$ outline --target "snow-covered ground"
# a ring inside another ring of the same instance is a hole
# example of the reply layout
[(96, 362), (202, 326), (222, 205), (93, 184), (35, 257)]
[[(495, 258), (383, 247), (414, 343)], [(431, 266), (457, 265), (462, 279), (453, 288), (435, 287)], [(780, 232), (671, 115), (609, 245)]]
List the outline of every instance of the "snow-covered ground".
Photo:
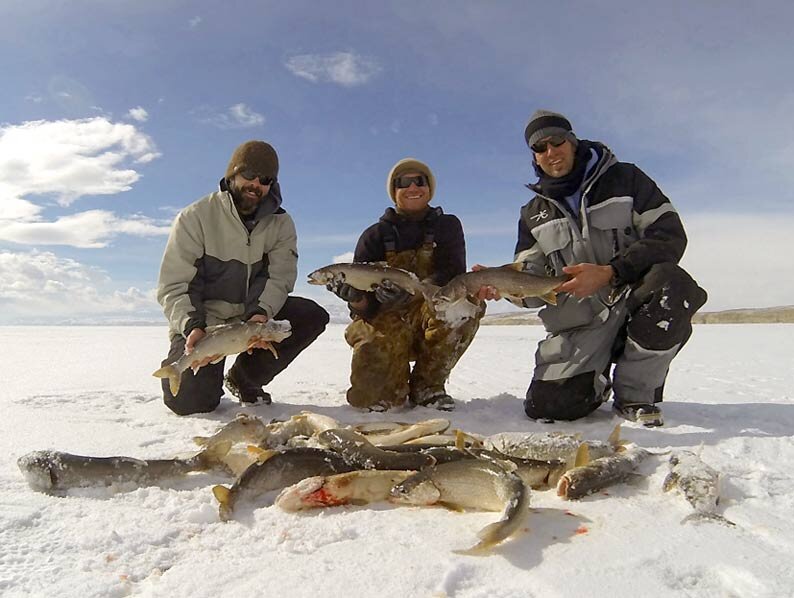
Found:
[[(453, 597), (575, 597), (614, 598), (634, 596), (794, 596), (794, 439), (794, 325), (698, 325), (689, 344), (672, 364), (663, 407), (667, 425), (654, 430), (625, 423), (622, 436), (647, 448), (702, 450), (702, 459), (725, 475), (721, 512), (737, 526), (679, 523), (692, 509), (680, 494), (662, 492), (668, 457), (658, 455), (643, 463), (635, 480), (576, 502), (564, 502), (552, 491), (534, 491), (526, 530), (487, 557), (460, 556), (451, 551), (473, 545), (477, 531), (499, 516), (494, 513), (457, 513), (438, 508), (417, 508), (378, 504), (289, 513), (272, 506), (257, 509), (249, 521), (220, 523), (211, 485), (229, 482), (218, 474), (196, 474), (168, 488), (152, 487), (116, 492), (106, 489), (82, 489), (60, 498), (31, 491), (15, 464), (19, 456), (35, 449), (52, 449), (84, 455), (127, 455), (145, 459), (195, 453), (192, 436), (209, 434), (242, 411), (270, 420), (312, 409), (345, 423), (386, 419), (413, 421), (444, 415), (424, 408), (372, 415), (350, 408), (344, 400), (350, 357), (341, 325), (333, 325), (270, 386), (275, 404), (243, 409), (227, 397), (214, 414), (179, 418), (162, 406), (158, 380), (151, 377), (167, 347), (165, 327), (0, 327), (0, 422), (0, 592), (1, 596), (131, 596)], [(606, 406), (584, 421), (551, 425), (535, 424), (523, 415), (521, 399), (529, 380), (534, 348), (543, 328), (531, 326), (484, 326), (453, 373), (447, 389), (460, 401), (449, 417), (454, 427), (485, 435), (502, 431), (580, 431), (586, 438), (605, 439), (617, 421)]]

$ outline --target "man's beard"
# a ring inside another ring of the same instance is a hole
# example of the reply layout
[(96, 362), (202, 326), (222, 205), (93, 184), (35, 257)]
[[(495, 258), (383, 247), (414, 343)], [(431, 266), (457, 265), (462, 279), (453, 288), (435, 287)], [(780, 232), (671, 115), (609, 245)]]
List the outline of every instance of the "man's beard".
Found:
[[(253, 214), (259, 206), (263, 197), (260, 189), (252, 185), (243, 185), (239, 187), (233, 184), (230, 189), (236, 207), (239, 213), (247, 216)], [(256, 198), (250, 198), (245, 194), (250, 191), (256, 194)]]

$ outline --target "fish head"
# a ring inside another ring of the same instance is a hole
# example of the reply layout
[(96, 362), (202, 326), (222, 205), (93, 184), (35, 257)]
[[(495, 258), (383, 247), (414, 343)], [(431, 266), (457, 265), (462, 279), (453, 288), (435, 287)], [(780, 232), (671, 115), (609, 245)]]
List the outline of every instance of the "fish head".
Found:
[(45, 451), (36, 451), (22, 456), (17, 460), (17, 464), (24, 476), (27, 482), (32, 489), (43, 492), (49, 492), (55, 487), (55, 477), (53, 460), (51, 452)]
[(420, 473), (412, 476), (400, 483), (395, 485), (390, 492), (390, 500), (401, 504), (420, 505), (431, 505), (437, 503), (441, 497), (441, 493), (437, 486), (425, 475)]
[(337, 273), (336, 273), (333, 265), (315, 270), (308, 275), (307, 283), (314, 285), (325, 285), (331, 282), (335, 277)]

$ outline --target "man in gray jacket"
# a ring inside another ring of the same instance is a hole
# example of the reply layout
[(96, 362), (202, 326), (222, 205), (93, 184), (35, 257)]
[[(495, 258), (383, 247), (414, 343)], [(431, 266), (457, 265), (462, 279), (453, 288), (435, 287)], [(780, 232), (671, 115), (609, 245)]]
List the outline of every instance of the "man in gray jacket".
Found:
[[(277, 345), (278, 360), (263, 346), (238, 355), (225, 380), (230, 391), (244, 403), (271, 403), (271, 397), (263, 388), (321, 334), (329, 321), (328, 313), (312, 300), (289, 296), (297, 276), (297, 243), (295, 225), (281, 205), (282, 201), (278, 179), (278, 157), (273, 147), (264, 141), (247, 141), (235, 149), (219, 189), (182, 210), (175, 219), (163, 257), (159, 276), (157, 297), (168, 319), (171, 344), (165, 365), (190, 352), (209, 326), (243, 320), (247, 321), (288, 320), (292, 328), (292, 335)], [(162, 383), (165, 405), (179, 415), (214, 411), (223, 393), (224, 360), (214, 364), (208, 363), (193, 374), (190, 368), (183, 373), (179, 395), (171, 395), (167, 379)]]
[[(663, 425), (660, 407), (669, 364), (691, 335), (691, 317), (706, 302), (707, 294), (678, 263), (688, 242), (678, 213), (653, 180), (633, 164), (618, 161), (605, 144), (576, 138), (566, 117), (558, 113), (538, 109), (525, 127), (525, 140), (532, 153), (537, 183), (526, 185), (535, 195), (521, 210), (514, 260), (532, 274), (568, 274), (571, 279), (558, 287), (557, 306), (547, 306), (538, 313), (549, 335), (537, 347), (533, 378), (526, 395), (525, 412), (531, 418), (543, 421), (579, 419), (594, 411), (614, 392), (613, 410), (618, 416), (650, 426)], [(525, 307), (539, 307), (543, 302), (525, 298)], [(480, 298), (495, 298), (495, 290), (486, 288)]]

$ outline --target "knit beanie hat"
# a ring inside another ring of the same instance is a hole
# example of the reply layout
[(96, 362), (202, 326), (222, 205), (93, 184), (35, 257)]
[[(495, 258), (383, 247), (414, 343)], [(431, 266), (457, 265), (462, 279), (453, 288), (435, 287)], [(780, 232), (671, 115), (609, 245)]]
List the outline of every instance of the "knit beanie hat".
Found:
[(436, 185), (435, 177), (430, 169), (425, 163), (413, 158), (405, 158), (396, 163), (389, 172), (386, 183), (387, 187), (387, 191), (393, 202), (396, 202), (395, 188), (393, 183), (394, 179), (408, 172), (418, 172), (425, 175), (428, 179), (429, 193), (429, 199), (432, 199)]
[(225, 173), (226, 180), (233, 178), (237, 173), (248, 170), (258, 175), (270, 177), (277, 180), (279, 166), (277, 153), (271, 145), (263, 141), (252, 140), (239, 145), (234, 151)]
[(525, 129), (524, 135), (526, 143), (530, 147), (537, 142), (545, 138), (552, 136), (560, 136), (565, 137), (573, 142), (576, 147), (577, 141), (575, 136), (572, 131), (572, 126), (568, 119), (561, 114), (545, 110), (536, 110), (532, 115)]

